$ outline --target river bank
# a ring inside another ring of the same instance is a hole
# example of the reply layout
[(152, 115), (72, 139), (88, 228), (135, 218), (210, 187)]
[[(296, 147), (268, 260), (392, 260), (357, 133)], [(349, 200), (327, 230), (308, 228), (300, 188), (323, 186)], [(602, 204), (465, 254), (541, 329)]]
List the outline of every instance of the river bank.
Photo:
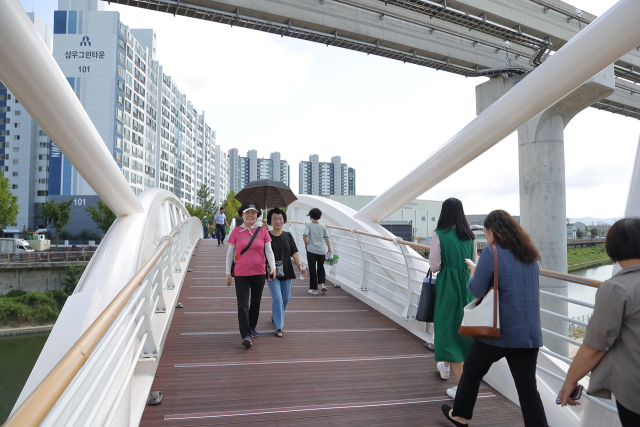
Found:
[(605, 245), (597, 245), (599, 246), (576, 248), (571, 248), (567, 250), (567, 257), (568, 271), (572, 272), (583, 269), (611, 263), (611, 261), (606, 252)]

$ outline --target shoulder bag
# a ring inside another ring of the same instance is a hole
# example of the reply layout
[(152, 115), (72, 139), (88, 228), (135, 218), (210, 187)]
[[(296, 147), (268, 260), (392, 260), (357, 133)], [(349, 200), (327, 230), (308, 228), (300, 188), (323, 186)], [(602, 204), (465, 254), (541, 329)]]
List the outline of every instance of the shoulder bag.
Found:
[(240, 253), (241, 254), (237, 254), (232, 262), (231, 269), (231, 276), (235, 278), (235, 265), (236, 263), (240, 258), (251, 246), (255, 239), (258, 235), (261, 229), (261, 226), (258, 226), (255, 231), (255, 232), (247, 245)]
[(436, 279), (433, 279), (431, 270), (429, 269), (427, 276), (423, 279), (422, 290), (420, 296), (418, 307), (416, 315), (416, 320), (419, 321), (431, 323), (434, 321), (435, 295), (435, 287)]
[(497, 250), (495, 245), (491, 245), (493, 251), (494, 261), (494, 286), (488, 290), (487, 294), (482, 298), (476, 298), (464, 308), (464, 313), (461, 325), (458, 334), (475, 339), (488, 339), (500, 337), (499, 309), (498, 294), (498, 257)]

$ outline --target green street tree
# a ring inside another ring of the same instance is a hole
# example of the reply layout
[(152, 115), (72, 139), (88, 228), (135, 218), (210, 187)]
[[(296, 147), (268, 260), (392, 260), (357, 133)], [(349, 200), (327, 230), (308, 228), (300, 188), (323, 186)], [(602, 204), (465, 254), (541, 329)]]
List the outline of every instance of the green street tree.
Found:
[(10, 189), (9, 179), (4, 177), (3, 173), (0, 173), (0, 235), (4, 237), (3, 229), (7, 227), (15, 224), (17, 216), (19, 212), (18, 197), (13, 195)]
[(41, 205), (41, 214), (44, 221), (47, 224), (52, 223), (56, 230), (55, 240), (56, 238), (56, 248), (58, 244), (58, 239), (64, 228), (70, 220), (71, 206), (74, 200), (72, 199), (65, 202), (57, 203), (53, 200), (51, 200)]
[(117, 218), (116, 216), (105, 203), (101, 201), (97, 201), (97, 208), (92, 206), (88, 205), (85, 210), (91, 217), (96, 224), (98, 228), (102, 231), (102, 238), (107, 232), (113, 223)]
[(598, 236), (599, 235), (599, 231), (598, 231), (597, 227), (593, 227), (590, 229), (591, 237), (593, 238)]
[(209, 218), (213, 217), (217, 211), (217, 206), (211, 193), (211, 191), (207, 185), (203, 184), (197, 192), (197, 200), (205, 214)]
[(582, 230), (580, 229), (576, 229), (576, 236), (578, 239), (582, 239), (584, 236), (584, 234)]
[(81, 240), (82, 244), (83, 244), (85, 240), (89, 240), (91, 234), (90, 230), (86, 229), (82, 229), (78, 235), (76, 236)]
[(191, 205), (187, 204), (186, 203), (185, 207), (189, 213), (191, 215), (190, 216), (199, 218), (202, 222), (204, 216), (207, 215), (208, 219), (212, 218), (206, 213), (205, 212), (202, 207), (197, 207), (197, 208)]
[(241, 205), (239, 201), (235, 199), (236, 192), (232, 189), (228, 194), (223, 205), (225, 209), (225, 214), (230, 225), (233, 218), (237, 217), (238, 213), (238, 210)]

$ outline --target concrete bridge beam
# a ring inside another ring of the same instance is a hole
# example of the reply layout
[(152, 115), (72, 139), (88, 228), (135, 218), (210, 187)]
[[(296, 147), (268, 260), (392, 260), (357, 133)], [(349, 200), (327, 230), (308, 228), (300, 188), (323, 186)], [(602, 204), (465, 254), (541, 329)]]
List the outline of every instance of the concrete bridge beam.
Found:
[[(541, 255), (541, 268), (562, 272), (567, 272), (566, 205), (564, 146), (564, 129), (572, 118), (584, 109), (596, 102), (611, 95), (615, 90), (613, 66), (611, 65), (578, 88), (566, 97), (531, 120), (518, 128), (520, 209), (521, 225), (528, 232)], [(500, 102), (498, 98), (522, 79), (515, 77), (505, 79), (496, 78), (476, 87), (478, 114), (494, 101)], [(542, 314), (542, 327), (565, 336), (568, 336), (568, 322)], [(540, 277), (540, 289), (567, 296), (568, 283), (553, 279)], [(567, 316), (568, 303), (557, 299), (543, 296), (541, 300), (542, 308)], [(544, 342), (548, 348), (564, 356), (568, 356), (568, 342), (547, 335)]]

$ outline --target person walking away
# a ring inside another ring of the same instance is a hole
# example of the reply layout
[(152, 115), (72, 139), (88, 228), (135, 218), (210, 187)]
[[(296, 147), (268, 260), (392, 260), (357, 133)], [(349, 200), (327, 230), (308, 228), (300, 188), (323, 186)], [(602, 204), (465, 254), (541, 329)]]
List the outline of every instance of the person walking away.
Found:
[[(436, 229), (433, 235), (430, 256), (430, 268), (432, 272), (439, 272), (436, 279), (436, 294), (434, 310), (434, 336), (435, 358), (438, 370), (442, 379), (448, 379), (452, 369), (458, 383), (462, 374), (463, 364), (471, 343), (471, 339), (457, 334), (462, 321), (464, 307), (473, 299), (466, 287), (470, 274), (464, 260), (469, 259), (477, 262), (477, 249), (475, 236), (468, 225), (461, 201), (454, 198), (449, 198), (443, 202), (442, 208)], [(447, 394), (451, 397), (455, 397), (456, 387), (447, 390)]]
[(291, 297), (291, 283), (296, 277), (291, 260), (293, 258), (298, 269), (305, 278), (307, 273), (302, 265), (296, 244), (292, 235), (288, 232), (283, 231), (282, 228), (287, 220), (286, 212), (278, 208), (273, 208), (267, 215), (267, 224), (273, 228), (270, 232), (272, 249), (274, 253), (276, 269), (276, 278), (268, 282), (268, 286), (272, 297), (272, 317), (275, 329), (275, 336), (279, 337), (283, 337), (284, 317), (284, 312)]
[(243, 346), (248, 349), (252, 346), (251, 338), (259, 335), (256, 329), (258, 321), (261, 301), (265, 280), (265, 255), (269, 265), (269, 277), (272, 281), (276, 276), (275, 261), (271, 245), (271, 238), (267, 230), (255, 224), (261, 211), (254, 203), (246, 202), (238, 209), (244, 220), (243, 226), (234, 228), (229, 238), (229, 247), (226, 258), (226, 286), (230, 287), (233, 280), (231, 273), (232, 264), (235, 258), (234, 270), (236, 295), (237, 299), (239, 328)]
[(547, 427), (547, 421), (536, 383), (536, 365), (539, 348), (543, 345), (540, 319), (538, 251), (528, 235), (508, 213), (502, 210), (494, 210), (486, 217), (484, 223), (485, 238), (490, 246), (484, 248), (476, 268), (472, 263), (467, 263), (472, 276), (467, 285), (469, 292), (475, 297), (480, 298), (485, 296), (494, 283), (494, 247), (498, 258), (498, 295), (500, 338), (474, 339), (464, 363), (464, 367), (454, 400), (453, 409), (448, 405), (442, 405), (443, 415), (456, 426), (467, 425), (472, 416), (481, 381), (493, 364), (504, 357), (508, 364), (516, 386), (525, 427)]
[(224, 212), (225, 211), (224, 207), (220, 207), (219, 212), (215, 214), (214, 219), (215, 224), (216, 228), (216, 233), (218, 241), (218, 246), (225, 243), (224, 242), (226, 235), (226, 226), (229, 225), (227, 221), (226, 216)]
[(206, 239), (208, 237), (209, 223), (207, 219), (207, 216), (204, 216), (203, 219), (203, 227), (204, 237), (202, 238)]
[(640, 217), (620, 219), (607, 232), (605, 244), (607, 253), (614, 262), (618, 262), (622, 269), (610, 279), (602, 283), (597, 290), (593, 314), (589, 322), (584, 339), (568, 371), (565, 382), (559, 395), (561, 405), (578, 405), (570, 397), (578, 382), (591, 371), (589, 386), (589, 395), (611, 400), (611, 392), (615, 395), (619, 418), (623, 427), (640, 427)]
[(313, 295), (319, 295), (318, 290), (319, 285), (323, 294), (327, 292), (325, 284), (325, 274), (324, 263), (327, 252), (331, 252), (331, 246), (328, 232), (325, 226), (319, 223), (322, 214), (321, 210), (317, 208), (313, 208), (309, 212), (308, 216), (310, 217), (311, 223), (306, 224), (303, 234), (303, 239), (306, 251), (310, 277), (310, 288), (308, 292)]

